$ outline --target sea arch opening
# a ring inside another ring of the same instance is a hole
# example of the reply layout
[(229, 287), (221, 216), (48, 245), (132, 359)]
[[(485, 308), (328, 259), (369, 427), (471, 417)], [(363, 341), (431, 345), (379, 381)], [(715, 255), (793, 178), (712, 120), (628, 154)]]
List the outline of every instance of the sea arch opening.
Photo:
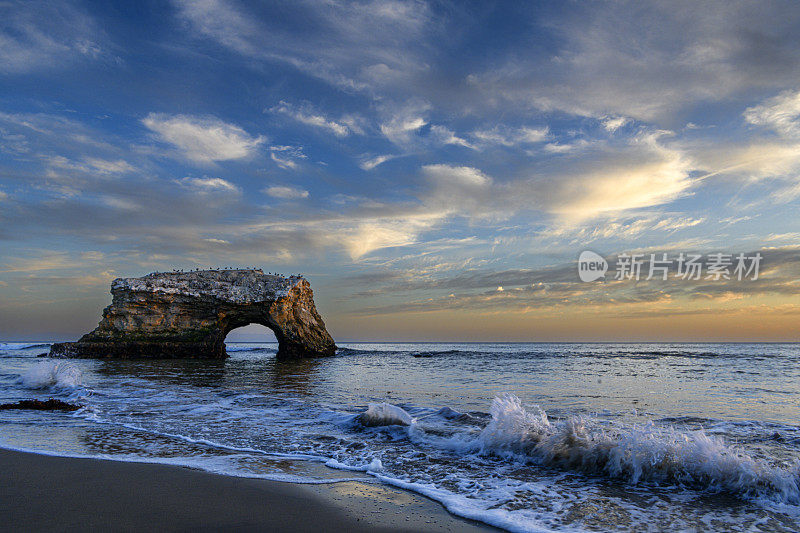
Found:
[(278, 341), (274, 332), (270, 327), (257, 323), (251, 323), (246, 325), (233, 328), (226, 334), (224, 341), (227, 352), (232, 352), (244, 349), (253, 348), (265, 344), (270, 348), (277, 350), (278, 345)]

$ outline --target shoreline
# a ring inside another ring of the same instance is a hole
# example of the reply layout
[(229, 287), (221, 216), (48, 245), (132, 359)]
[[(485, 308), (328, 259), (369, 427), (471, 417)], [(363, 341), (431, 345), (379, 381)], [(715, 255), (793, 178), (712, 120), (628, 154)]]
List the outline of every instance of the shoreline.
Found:
[(98, 529), (105, 531), (130, 531), (157, 528), (163, 531), (212, 530), (309, 532), (327, 530), (403, 532), (408, 531), (440, 532), (449, 531), (499, 531), (493, 527), (452, 515), (439, 503), (417, 494), (380, 483), (366, 483), (354, 481), (311, 485), (217, 474), (181, 466), (141, 462), (116, 461), (111, 459), (66, 457), (0, 448), (0, 510), (9, 531), (82, 531)]

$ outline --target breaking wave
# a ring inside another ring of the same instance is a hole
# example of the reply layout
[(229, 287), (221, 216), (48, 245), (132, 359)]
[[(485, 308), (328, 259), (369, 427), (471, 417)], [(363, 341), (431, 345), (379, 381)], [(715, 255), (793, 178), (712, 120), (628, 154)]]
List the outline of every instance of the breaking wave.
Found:
[(693, 488), (727, 492), (746, 497), (764, 497), (773, 501), (792, 504), (800, 503), (800, 465), (783, 469), (748, 455), (701, 431), (684, 432), (648, 424), (641, 427), (621, 428), (605, 425), (590, 417), (571, 417), (563, 421), (551, 422), (544, 411), (537, 407), (531, 412), (527, 411), (515, 395), (504, 394), (495, 398), (491, 407), (492, 420), (467, 447), (481, 454), (513, 458), (541, 465), (624, 479), (630, 483), (649, 482), (669, 483)]
[(359, 415), (357, 419), (362, 425), (370, 427), (378, 426), (399, 425), (409, 426), (414, 421), (410, 414), (400, 407), (384, 402), (381, 403), (370, 403), (367, 410)]
[(82, 372), (75, 366), (69, 363), (50, 361), (42, 361), (21, 375), (21, 382), (24, 387), (31, 389), (41, 389), (52, 387), (66, 389), (73, 389), (82, 385)]

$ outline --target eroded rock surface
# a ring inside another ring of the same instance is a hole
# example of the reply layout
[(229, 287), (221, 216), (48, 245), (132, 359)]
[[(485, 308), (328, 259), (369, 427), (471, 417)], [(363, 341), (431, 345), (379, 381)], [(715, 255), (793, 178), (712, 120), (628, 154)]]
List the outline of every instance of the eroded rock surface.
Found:
[(260, 270), (212, 270), (188, 272), (154, 273), (138, 278), (118, 278), (111, 283), (112, 304), (103, 311), (103, 318), (95, 330), (83, 336), (78, 342), (53, 344), (50, 356), (113, 358), (222, 358), (227, 357), (224, 340), (226, 335), (233, 329), (253, 323), (261, 324), (273, 330), (279, 343), (278, 358), (285, 359), (334, 355), (336, 347), (315, 307), (312, 290), (307, 280), (298, 276), (287, 277), (265, 274)]

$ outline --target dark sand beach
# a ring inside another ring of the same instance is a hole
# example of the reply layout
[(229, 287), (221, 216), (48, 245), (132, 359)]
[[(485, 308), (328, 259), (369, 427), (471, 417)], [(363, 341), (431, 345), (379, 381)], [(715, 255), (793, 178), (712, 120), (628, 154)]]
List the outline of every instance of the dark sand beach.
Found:
[(491, 531), (495, 529), (452, 516), (437, 503), (408, 492), (380, 485), (352, 482), (318, 485), (303, 485), (218, 475), (177, 466), (49, 456), (0, 449), (0, 514), (3, 518), (2, 529), (6, 531), (139, 531), (156, 529), (160, 531), (354, 531)]

